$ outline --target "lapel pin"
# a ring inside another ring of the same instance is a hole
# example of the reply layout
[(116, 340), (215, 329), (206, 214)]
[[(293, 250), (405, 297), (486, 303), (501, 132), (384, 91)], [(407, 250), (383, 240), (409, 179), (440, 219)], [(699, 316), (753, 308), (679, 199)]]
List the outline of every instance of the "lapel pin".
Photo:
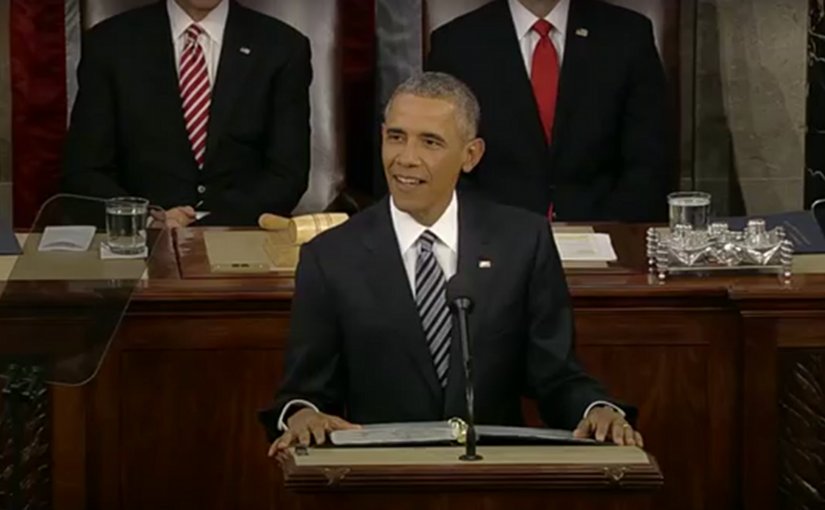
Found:
[(492, 262), (489, 260), (480, 260), (479, 263), (479, 268), (484, 269), (488, 269), (492, 267)]
[(240, 50), (241, 53), (245, 55), (250, 55), (251, 53), (251, 49), (247, 47), (241, 47)]
[(589, 33), (588, 29), (584, 28), (578, 28), (575, 32), (576, 35), (580, 37), (587, 38), (589, 34)]

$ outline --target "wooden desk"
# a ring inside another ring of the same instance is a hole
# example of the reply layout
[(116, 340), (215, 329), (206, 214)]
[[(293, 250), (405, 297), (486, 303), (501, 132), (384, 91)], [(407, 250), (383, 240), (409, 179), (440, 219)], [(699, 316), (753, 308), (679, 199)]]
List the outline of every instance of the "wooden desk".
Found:
[[(793, 507), (825, 498), (825, 468), (818, 459), (825, 458), (825, 301), (825, 275), (800, 275), (786, 286), (773, 277), (675, 279), (661, 284), (644, 271), (642, 227), (603, 226), (612, 233), (622, 264), (606, 270), (569, 272), (568, 279), (575, 306), (578, 354), (589, 371), (603, 380), (614, 395), (640, 407), (640, 428), (667, 481), (656, 508), (697, 509)], [(182, 278), (180, 268), (204, 263), (200, 231), (181, 232), (179, 245), (166, 238), (152, 264), (149, 280), (141, 285), (97, 379), (86, 388), (57, 388), (53, 393), (54, 494), (58, 509), (233, 508), (257, 509), (280, 508), (279, 470), (265, 457), (266, 444), (254, 410), (267, 405), (280, 378), (293, 287), (290, 278), (240, 277)]]

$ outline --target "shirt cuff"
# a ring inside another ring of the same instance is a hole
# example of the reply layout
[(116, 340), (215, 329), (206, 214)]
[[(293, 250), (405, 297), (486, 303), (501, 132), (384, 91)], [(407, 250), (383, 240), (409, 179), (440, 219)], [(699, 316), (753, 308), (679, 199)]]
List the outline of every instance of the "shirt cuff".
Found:
[(315, 405), (308, 401), (300, 399), (296, 399), (288, 402), (284, 407), (278, 419), (277, 427), (280, 432), (285, 432), (288, 428), (284, 420), (289, 414), (289, 410), (294, 406), (309, 408), (313, 409), (314, 411), (319, 412), (319, 409)]
[(626, 413), (619, 407), (607, 401), (595, 401), (588, 406), (584, 412), (583, 418), (586, 418), (593, 408), (601, 406), (610, 407), (618, 413), (623, 417), (626, 417)]

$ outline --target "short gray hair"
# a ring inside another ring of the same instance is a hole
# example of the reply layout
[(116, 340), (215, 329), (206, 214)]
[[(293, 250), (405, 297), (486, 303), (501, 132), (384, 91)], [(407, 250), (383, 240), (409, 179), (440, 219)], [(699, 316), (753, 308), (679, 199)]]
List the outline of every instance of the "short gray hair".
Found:
[(410, 77), (396, 88), (386, 106), (384, 114), (386, 120), (393, 101), (399, 94), (408, 94), (427, 98), (447, 100), (455, 106), (459, 127), (466, 136), (468, 140), (474, 138), (478, 133), (481, 115), (480, 106), (476, 97), (465, 83), (449, 74), (438, 72), (423, 72)]

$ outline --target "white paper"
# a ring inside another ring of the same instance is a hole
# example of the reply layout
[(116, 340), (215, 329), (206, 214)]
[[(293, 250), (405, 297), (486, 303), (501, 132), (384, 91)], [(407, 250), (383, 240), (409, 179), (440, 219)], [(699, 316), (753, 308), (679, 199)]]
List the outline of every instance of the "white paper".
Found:
[(365, 425), (358, 429), (331, 431), (330, 438), (332, 444), (340, 446), (354, 446), (398, 444), (424, 444), (449, 443), (457, 439), (449, 422), (443, 422), (398, 423)]
[(588, 444), (595, 443), (596, 440), (575, 438), (572, 431), (557, 429), (502, 426), (478, 425), (477, 430), (478, 436), (484, 438), (493, 438), (532, 441), (537, 443), (546, 442), (581, 444)]
[(561, 257), (562, 261), (616, 262), (617, 257), (608, 234), (598, 233), (554, 233), (554, 239)]
[(45, 228), (40, 240), (38, 251), (43, 252), (57, 251), (84, 252), (88, 250), (93, 240), (97, 229), (93, 226), (53, 226)]

